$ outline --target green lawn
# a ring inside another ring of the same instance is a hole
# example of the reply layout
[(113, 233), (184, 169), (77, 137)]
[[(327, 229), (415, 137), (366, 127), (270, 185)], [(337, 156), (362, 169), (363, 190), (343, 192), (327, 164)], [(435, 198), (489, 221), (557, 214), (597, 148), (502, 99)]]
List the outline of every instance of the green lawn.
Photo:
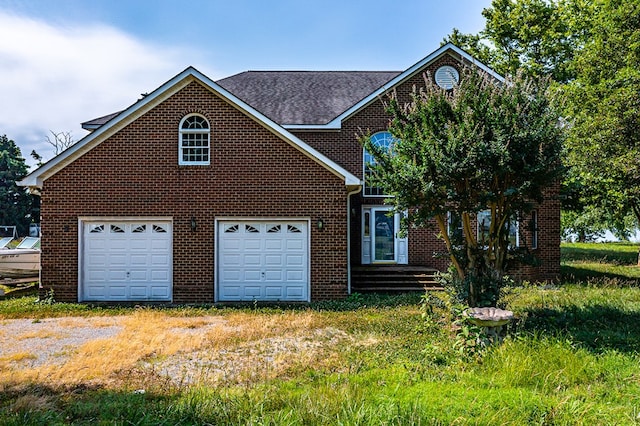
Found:
[(640, 267), (637, 266), (639, 245), (630, 243), (564, 243), (561, 248), (562, 252), (562, 271), (565, 281), (583, 281), (601, 278), (607, 278), (633, 282), (637, 283), (640, 278)]
[[(168, 386), (163, 383), (150, 383), (142, 394), (133, 385), (88, 384), (71, 388), (45, 386), (37, 381), (20, 385), (0, 383), (0, 424), (76, 424), (195, 425), (216, 424), (365, 425), (456, 424), (627, 425), (640, 424), (640, 291), (634, 280), (638, 278), (635, 263), (637, 245), (563, 245), (563, 270), (567, 278), (559, 285), (514, 287), (506, 291), (502, 302), (518, 316), (502, 346), (478, 347), (473, 328), (457, 329), (437, 315), (422, 317), (419, 296), (380, 297), (355, 296), (345, 302), (322, 303), (303, 308), (263, 308), (243, 310), (262, 321), (270, 321), (286, 312), (299, 311), (346, 333), (350, 338), (334, 346), (324, 348), (323, 360), (299, 365), (285, 376), (274, 378), (259, 375), (243, 383), (194, 386)], [(96, 309), (77, 305), (35, 304), (32, 297), (0, 302), (0, 318), (19, 317), (41, 318), (50, 315), (126, 315), (127, 309)], [(202, 307), (167, 310), (167, 315), (227, 315), (235, 310)], [(582, 271), (579, 279), (574, 269)]]

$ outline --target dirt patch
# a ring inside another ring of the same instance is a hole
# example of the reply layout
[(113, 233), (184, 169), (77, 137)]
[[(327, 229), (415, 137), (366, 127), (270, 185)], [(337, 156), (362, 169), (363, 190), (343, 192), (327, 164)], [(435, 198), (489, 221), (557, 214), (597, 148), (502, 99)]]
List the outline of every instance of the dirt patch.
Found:
[(0, 320), (0, 388), (10, 383), (43, 382), (53, 385), (88, 383), (107, 385), (124, 381), (133, 386), (155, 380), (175, 386), (188, 386), (194, 384), (243, 383), (283, 376), (293, 370), (327, 362), (334, 346), (350, 338), (344, 331), (327, 326), (311, 314), (290, 314), (263, 318), (244, 314), (226, 317), (207, 316), (197, 317), (173, 317), (157, 312), (137, 312), (130, 315), (107, 317), (71, 317), (36, 320)]
[(155, 371), (158, 375), (169, 379), (178, 386), (194, 384), (248, 383), (280, 376), (300, 366), (318, 362), (320, 355), (349, 337), (343, 331), (333, 328), (325, 328), (312, 331), (305, 335), (269, 337), (228, 347), (223, 349), (211, 350), (207, 348), (186, 353), (179, 353), (164, 360), (144, 363), (146, 369)]
[(39, 367), (46, 364), (61, 365), (82, 345), (91, 340), (111, 338), (122, 331), (121, 317), (78, 318), (67, 317), (38, 320), (22, 319), (0, 321), (0, 362), (10, 362), (12, 368), (22, 369)]

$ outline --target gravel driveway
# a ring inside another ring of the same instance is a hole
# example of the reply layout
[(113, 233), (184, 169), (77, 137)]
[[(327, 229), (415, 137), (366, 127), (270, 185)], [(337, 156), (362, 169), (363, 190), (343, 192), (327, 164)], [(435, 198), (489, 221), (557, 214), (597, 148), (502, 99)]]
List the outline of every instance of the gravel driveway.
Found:
[[(117, 375), (130, 377), (159, 378), (178, 386), (200, 383), (241, 383), (286, 374), (287, 369), (313, 362), (321, 362), (336, 344), (348, 338), (346, 332), (330, 327), (309, 327), (302, 321), (299, 326), (275, 335), (254, 333), (255, 325), (228, 325), (225, 318), (216, 316), (187, 318), (156, 318), (162, 325), (133, 331), (130, 323), (135, 315), (100, 317), (69, 317), (34, 320), (28, 319), (0, 320), (0, 371), (4, 369), (13, 373), (24, 373), (26, 379), (56, 376), (55, 383), (65, 382), (65, 377), (75, 377), (76, 382), (84, 380), (77, 373), (80, 364), (86, 369), (97, 369), (89, 376), (92, 382), (107, 383)], [(93, 344), (102, 344), (105, 352), (123, 347), (126, 352), (110, 363), (125, 362), (122, 368), (109, 364), (110, 370), (101, 366), (99, 357), (93, 363), (89, 357), (96, 355), (87, 350)], [(136, 335), (153, 333), (158, 327), (158, 336), (150, 336), (142, 343), (149, 348), (143, 355), (132, 350), (127, 352), (127, 342), (131, 340), (130, 349), (137, 348)], [(177, 349), (169, 348), (178, 340), (194, 344), (184, 344)], [(6, 382), (16, 375), (4, 376), (0, 375)], [(138, 317), (136, 324), (145, 322)], [(67, 369), (73, 374), (64, 374)], [(102, 375), (100, 370), (109, 370)], [(51, 374), (56, 368), (58, 374)]]

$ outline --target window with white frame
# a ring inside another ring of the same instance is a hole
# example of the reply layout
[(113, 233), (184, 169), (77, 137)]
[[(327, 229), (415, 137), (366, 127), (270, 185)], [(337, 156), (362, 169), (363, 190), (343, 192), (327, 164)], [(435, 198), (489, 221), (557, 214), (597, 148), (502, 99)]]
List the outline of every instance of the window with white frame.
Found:
[(192, 114), (183, 118), (180, 123), (179, 160), (179, 165), (210, 165), (210, 128), (209, 123), (203, 116), (196, 114)]
[[(478, 237), (478, 241), (480, 244), (484, 244), (488, 241), (491, 224), (491, 210), (484, 210), (477, 213)], [(509, 234), (509, 247), (516, 248), (514, 247), (519, 247), (520, 243), (519, 234), (519, 221), (515, 218), (513, 218), (507, 222)]]
[[(378, 186), (372, 185), (373, 173), (372, 165), (376, 164), (375, 158), (365, 149), (363, 154), (364, 172), (364, 196), (386, 196), (382, 188)], [(390, 132), (383, 131), (373, 134), (370, 138), (371, 142), (377, 146), (389, 150), (392, 146), (394, 139)]]

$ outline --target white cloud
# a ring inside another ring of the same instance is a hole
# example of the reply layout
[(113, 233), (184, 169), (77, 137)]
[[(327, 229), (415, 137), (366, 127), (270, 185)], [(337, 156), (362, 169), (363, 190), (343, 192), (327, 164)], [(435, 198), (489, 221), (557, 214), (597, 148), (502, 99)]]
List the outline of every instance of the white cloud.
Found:
[(115, 28), (97, 24), (80, 24), (69, 27), (52, 26), (46, 22), (0, 12), (0, 135), (5, 134), (16, 142), (31, 165), (29, 154), (34, 149), (49, 160), (52, 156), (51, 146), (43, 142), (50, 131), (71, 131), (76, 141), (87, 134), (80, 126), (80, 122), (121, 110), (134, 103), (141, 93), (152, 91), (189, 65), (186, 57), (193, 53), (179, 47), (162, 47), (139, 40)]

